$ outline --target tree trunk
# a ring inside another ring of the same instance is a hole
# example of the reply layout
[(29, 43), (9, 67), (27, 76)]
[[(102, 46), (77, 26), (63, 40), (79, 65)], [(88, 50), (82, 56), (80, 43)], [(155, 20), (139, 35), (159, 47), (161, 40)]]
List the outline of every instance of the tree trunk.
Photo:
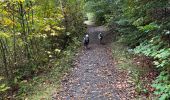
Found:
[(4, 42), (2, 38), (1, 37), (0, 42), (1, 50), (3, 62), (4, 64), (5, 73), (8, 80), (9, 83), (9, 74), (8, 69), (7, 58), (5, 50)]
[(61, 9), (64, 17), (64, 21), (65, 31), (66, 36), (65, 34), (64, 39), (65, 40), (63, 45), (62, 49), (66, 49), (65, 48), (68, 42), (69, 38), (67, 34), (66, 34), (68, 31), (68, 18), (65, 10), (66, 8), (66, 2), (68, 1), (64, 0), (60, 0)]
[(25, 13), (23, 9), (23, 5), (20, 1), (19, 6), (20, 4), (20, 11), (21, 21), (21, 25), (22, 29), (23, 39), (25, 43), (25, 56), (28, 58), (26, 59), (30, 59), (29, 48), (28, 43), (26, 30), (25, 25), (25, 18), (24, 17)]

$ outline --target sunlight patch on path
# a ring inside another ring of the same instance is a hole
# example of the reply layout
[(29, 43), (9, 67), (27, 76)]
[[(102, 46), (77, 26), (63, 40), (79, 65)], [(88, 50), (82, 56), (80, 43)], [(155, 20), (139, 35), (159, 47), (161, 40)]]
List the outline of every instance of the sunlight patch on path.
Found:
[(96, 22), (88, 21), (84, 21), (84, 24), (89, 25), (94, 25), (95, 23)]

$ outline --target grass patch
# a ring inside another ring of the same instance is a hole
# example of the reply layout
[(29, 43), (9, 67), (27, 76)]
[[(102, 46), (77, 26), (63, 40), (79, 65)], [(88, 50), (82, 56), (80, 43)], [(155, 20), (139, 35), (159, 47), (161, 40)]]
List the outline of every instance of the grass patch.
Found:
[(135, 59), (136, 55), (132, 54), (134, 53), (130, 51), (128, 47), (124, 46), (122, 43), (118, 42), (114, 42), (112, 45), (113, 49), (112, 48), (113, 52), (112, 50), (113, 54), (113, 56), (115, 60), (116, 65), (119, 70), (124, 70), (128, 72), (130, 76), (130, 80), (132, 80), (135, 85), (135, 90), (139, 96), (139, 97), (136, 98), (140, 98), (141, 95), (140, 95), (141, 93), (145, 95), (148, 91), (145, 86), (148, 85), (152, 84), (151, 83), (147, 82), (144, 82), (149, 80), (145, 79), (147, 80), (143, 79), (146, 77), (143, 78), (143, 76), (147, 76), (145, 75), (150, 72), (150, 68), (148, 67), (143, 67), (139, 65), (136, 65), (135, 63)]
[(138, 66), (134, 64), (135, 62), (134, 57), (135, 59), (135, 56), (131, 50), (126, 46), (125, 47), (122, 43), (118, 42), (114, 42), (112, 45), (113, 58), (114, 56), (116, 63), (117, 64), (119, 69), (130, 71), (133, 73), (139, 73), (140, 75), (145, 74), (148, 70), (149, 72), (149, 68), (147, 67), (141, 67), (140, 65)]
[(128, 49), (128, 47), (126, 47), (122, 44), (118, 42), (114, 42), (112, 45), (113, 50), (112, 48), (113, 56), (115, 59), (116, 63), (118, 66), (118, 68), (125, 70), (130, 70), (128, 71), (134, 70), (134, 66), (135, 67), (132, 63), (133, 55), (131, 54), (127, 51)]

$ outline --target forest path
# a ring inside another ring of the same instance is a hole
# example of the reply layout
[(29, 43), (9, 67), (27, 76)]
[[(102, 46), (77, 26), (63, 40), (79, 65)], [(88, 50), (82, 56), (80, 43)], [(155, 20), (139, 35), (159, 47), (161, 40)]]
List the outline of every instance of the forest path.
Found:
[[(127, 83), (128, 76), (126, 72), (120, 71), (117, 70), (114, 65), (114, 61), (112, 57), (112, 49), (111, 44), (115, 34), (111, 34), (106, 27), (102, 26), (88, 26), (87, 32), (89, 33), (90, 37), (90, 43), (89, 48), (88, 50), (82, 49), (79, 53), (74, 63), (75, 67), (74, 68), (62, 81), (62, 88), (60, 92), (56, 93), (54, 93), (53, 98), (53, 100), (133, 100), (129, 98), (130, 94), (129, 90), (127, 89), (130, 89), (131, 85)], [(100, 44), (98, 39), (97, 36), (99, 32), (102, 32), (104, 36), (103, 40), (103, 44)]]

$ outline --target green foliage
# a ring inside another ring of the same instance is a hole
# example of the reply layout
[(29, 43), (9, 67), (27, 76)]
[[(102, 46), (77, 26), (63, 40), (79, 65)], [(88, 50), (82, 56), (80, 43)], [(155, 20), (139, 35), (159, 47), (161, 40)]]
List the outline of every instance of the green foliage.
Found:
[(140, 18), (139, 18), (135, 21), (133, 23), (134, 26), (142, 26), (144, 22), (144, 18), (142, 17)]
[(92, 0), (88, 0), (85, 5), (85, 11), (89, 13), (93, 13), (94, 15), (95, 22), (98, 24), (101, 24), (106, 23), (108, 17), (105, 17), (113, 12), (111, 10), (111, 5), (113, 1), (111, 0), (100, 0), (96, 1)]
[(170, 63), (169, 60), (170, 54), (170, 50), (168, 46), (165, 42), (160, 42), (162, 41), (160, 37), (158, 36), (153, 38), (149, 41), (150, 42), (146, 41), (140, 44), (140, 46), (136, 47), (134, 51), (135, 51), (135, 53), (139, 54), (143, 54), (147, 56), (149, 56), (155, 59), (154, 64), (156, 67), (162, 70), (161, 74), (158, 76), (153, 85), (154, 88), (156, 89), (155, 94), (160, 96), (159, 100), (168, 100), (170, 96), (169, 91), (170, 91), (169, 84), (170, 83), (169, 76), (169, 67)]
[(4, 78), (0, 76), (0, 93), (3, 92), (4, 92), (9, 89), (8, 85), (7, 87), (6, 84), (1, 82)]
[(10, 88), (5, 85), (5, 84), (1, 84), (3, 85), (0, 85), (0, 92), (3, 92), (9, 89)]
[(162, 71), (155, 81), (154, 80), (154, 84), (152, 85), (155, 89), (156, 88), (155, 94), (157, 95), (161, 95), (160, 96), (159, 100), (168, 100), (170, 97), (170, 84), (169, 86), (170, 82), (170, 79), (169, 81), (170, 77), (169, 72)]
[(118, 21), (116, 21), (117, 24), (121, 26), (126, 26), (130, 25), (130, 23), (128, 19), (121, 19)]
[(134, 75), (132, 75), (134, 83), (135, 83), (135, 90), (138, 94), (142, 92), (143, 89), (142, 84), (142, 80), (140, 80), (140, 74), (138, 70), (135, 71), (131, 73)]
[[(165, 42), (161, 42), (161, 40), (159, 36), (153, 38), (149, 41), (150, 42), (146, 41), (142, 43), (138, 46), (136, 47), (134, 51), (136, 52), (134, 53), (141, 54), (141, 53), (147, 56), (149, 56), (157, 60), (154, 61), (154, 64), (158, 67), (164, 68), (165, 69), (169, 67), (169, 61), (168, 63), (170, 55), (170, 50), (168, 47), (167, 49), (167, 44)], [(163, 49), (161, 48), (164, 47)]]
[(149, 25), (141, 26), (138, 27), (139, 29), (140, 30), (147, 33), (147, 32), (155, 30), (159, 28), (159, 26), (155, 23), (150, 23)]

